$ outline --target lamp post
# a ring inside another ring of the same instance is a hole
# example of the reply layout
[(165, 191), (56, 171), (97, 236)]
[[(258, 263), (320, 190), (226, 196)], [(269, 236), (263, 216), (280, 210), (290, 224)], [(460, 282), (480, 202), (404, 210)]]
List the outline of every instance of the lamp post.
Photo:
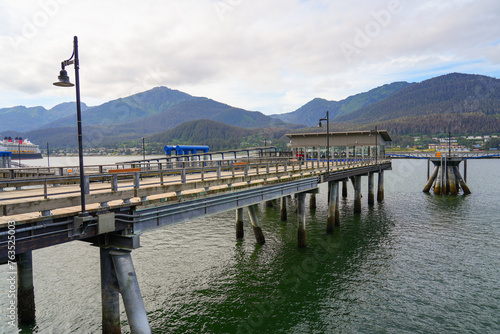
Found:
[(326, 118), (323, 118), (319, 119), (319, 122), (318, 127), (322, 127), (322, 121), (326, 121), (327, 123), (327, 132), (326, 130), (327, 138), (326, 157), (327, 159), (327, 172), (328, 174), (330, 170), (329, 165), (330, 167), (329, 160), (329, 153), (330, 149), (329, 140), (329, 111), (326, 111)]
[(449, 139), (448, 144), (449, 152), (449, 156), (451, 156), (451, 131), (449, 131)]
[[(77, 36), (74, 36), (73, 54), (69, 59), (61, 62), (61, 66), (62, 68), (58, 77), (58, 81), (54, 83), (55, 86), (64, 87), (71, 87), (76, 86), (77, 127), (78, 135), (79, 164), (80, 174), (81, 205), (82, 214), (84, 214), (86, 210), (85, 207), (85, 200), (84, 171), (83, 156), (82, 133), (81, 108), (80, 101), (79, 67), (78, 46), (78, 41)], [(71, 83), (64, 67), (73, 64), (74, 64), (75, 74), (75, 84)]]
[(375, 149), (376, 155), (375, 153), (376, 160), (376, 164), (378, 164), (378, 131), (377, 126), (375, 126), (375, 130), (370, 130), (370, 135), (371, 137), (372, 133), (375, 133)]
[(142, 146), (143, 156), (143, 160), (147, 160), (145, 158), (146, 153), (145, 152), (145, 137), (142, 137)]

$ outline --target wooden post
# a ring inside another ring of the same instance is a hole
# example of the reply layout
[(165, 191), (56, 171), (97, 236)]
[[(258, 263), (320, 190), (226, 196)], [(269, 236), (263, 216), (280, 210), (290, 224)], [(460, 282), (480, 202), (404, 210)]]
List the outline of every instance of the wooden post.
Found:
[(304, 193), (299, 193), (298, 196), (298, 213), (297, 211), (298, 219), (298, 247), (306, 247), (306, 236), (305, 215), (305, 198), (306, 194)]
[[(21, 253), (17, 255), (17, 295), (18, 320), (20, 324), (27, 325), (31, 325), (35, 323), (35, 301), (33, 279), (32, 252), (31, 250), (24, 253)], [(15, 275), (14, 277), (14, 287), (15, 285)], [(11, 286), (12, 282), (10, 282)]]
[(287, 215), (286, 196), (280, 198), (280, 217), (281, 221), (287, 221)]
[(244, 237), (243, 220), (243, 208), (238, 208), (236, 211), (236, 238), (239, 239), (243, 238)]
[(102, 334), (121, 334), (119, 302), (119, 289), (114, 266), (110, 255), (110, 251), (115, 249), (100, 247), (101, 287), (102, 311)]
[(255, 205), (253, 205), (247, 207), (253, 229), (256, 239), (257, 243), (261, 244), (261, 245), (265, 243), (265, 238), (262, 232), (262, 230), (260, 226), (259, 227), (259, 222), (255, 207)]
[(379, 202), (383, 201), (384, 197), (384, 183), (383, 170), (380, 170), (378, 174), (378, 186), (377, 197), (377, 201)]
[(354, 186), (355, 190), (354, 199), (354, 213), (360, 213), (361, 211), (361, 176), (355, 176), (354, 179)]

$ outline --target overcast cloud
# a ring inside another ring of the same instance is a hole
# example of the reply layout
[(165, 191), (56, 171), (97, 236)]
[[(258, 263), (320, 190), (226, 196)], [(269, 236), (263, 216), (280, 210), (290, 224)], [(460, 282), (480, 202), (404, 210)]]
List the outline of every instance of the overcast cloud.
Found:
[[(0, 108), (18, 105), (51, 107), (61, 102), (74, 101), (74, 90), (55, 87), (51, 83), (56, 81), (61, 61), (71, 57), (74, 34), (79, 38), (81, 89), (82, 101), (94, 105), (162, 85), (197, 96), (205, 96), (227, 104), (269, 114), (293, 111), (315, 97), (336, 100), (394, 81), (419, 81), (450, 72), (472, 73), (500, 77), (500, 0), (455, 0), (439, 1), (373, 0), (328, 1), (324, 0), (261, 0), (105, 1), (44, 0), (38, 1), (19, 1), (2, 1), (0, 7)], [(74, 69), (70, 67), (67, 72), (74, 81)]]

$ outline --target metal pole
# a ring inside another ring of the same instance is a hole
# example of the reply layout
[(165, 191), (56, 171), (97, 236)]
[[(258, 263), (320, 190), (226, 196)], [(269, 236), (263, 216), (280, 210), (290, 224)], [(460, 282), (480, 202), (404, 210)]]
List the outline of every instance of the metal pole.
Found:
[(131, 251), (121, 250), (119, 251), (110, 251), (115, 269), (117, 281), (119, 286), (126, 312), (131, 332), (139, 334), (151, 333), (146, 311), (140, 290), (130, 252)]
[(451, 156), (451, 133), (449, 130), (449, 144), (448, 142), (449, 150), (449, 156)]
[(329, 156), (330, 151), (329, 134), (329, 111), (326, 112), (327, 124), (327, 152), (326, 156), (327, 158), (327, 173), (331, 172), (330, 171), (330, 161)]
[(142, 137), (142, 146), (143, 156), (143, 160), (145, 160), (145, 137)]
[(84, 176), (83, 148), (82, 139), (82, 130), (81, 109), (80, 94), (79, 71), (78, 43), (77, 36), (74, 36), (74, 57), (75, 79), (76, 93), (77, 115), (78, 144), (79, 152), (80, 184), (81, 210), (84, 214), (86, 210), (85, 205), (85, 199)]
[(376, 125), (375, 128), (375, 132), (376, 132), (375, 134), (376, 144), (375, 148), (376, 152), (376, 164), (378, 164), (378, 130)]
[(49, 144), (47, 141), (47, 155), (48, 163), (48, 167), (50, 167), (50, 155)]

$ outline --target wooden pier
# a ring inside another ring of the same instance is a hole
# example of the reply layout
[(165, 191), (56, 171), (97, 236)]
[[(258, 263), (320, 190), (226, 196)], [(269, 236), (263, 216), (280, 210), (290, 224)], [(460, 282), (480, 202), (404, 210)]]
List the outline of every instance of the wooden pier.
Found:
[[(361, 176), (368, 176), (368, 204), (373, 206), (375, 194), (374, 175), (378, 174), (377, 200), (383, 201), (383, 171), (392, 169), (390, 160), (383, 157), (362, 157), (354, 156), (350, 159), (321, 159), (301, 161), (287, 157), (240, 158), (227, 160), (180, 159), (173, 161), (143, 161), (111, 166), (91, 166), (85, 177), (86, 212), (80, 212), (79, 179), (64, 169), (60, 175), (30, 177), (17, 177), (0, 180), (0, 262), (11, 265), (17, 261), (17, 316), (20, 323), (33, 323), (35, 316), (35, 291), (32, 276), (32, 252), (38, 249), (76, 240), (92, 243), (100, 248), (103, 333), (120, 333), (119, 295), (122, 296), (128, 321), (133, 333), (150, 333), (149, 323), (132, 262), (131, 251), (140, 247), (140, 234), (233, 209), (236, 214), (236, 238), (243, 238), (243, 209), (247, 210), (257, 243), (264, 244), (266, 240), (255, 211), (255, 204), (280, 199), (281, 220), (287, 221), (286, 196), (298, 195), (298, 214), (297, 238), (299, 247), (307, 247), (305, 209), (306, 194), (318, 194), (318, 185), (327, 181), (329, 191), (328, 219), (324, 227), (328, 234), (340, 225), (339, 208), (340, 183), (347, 185), (349, 180), (354, 186), (355, 214), (361, 210)], [(15, 239), (15, 248), (9, 241)]]

